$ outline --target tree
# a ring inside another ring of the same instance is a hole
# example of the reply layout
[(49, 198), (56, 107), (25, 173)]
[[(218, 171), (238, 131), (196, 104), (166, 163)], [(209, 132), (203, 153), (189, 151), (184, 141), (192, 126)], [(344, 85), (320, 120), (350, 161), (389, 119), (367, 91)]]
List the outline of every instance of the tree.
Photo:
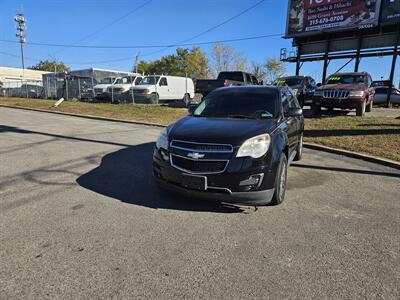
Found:
[(232, 47), (221, 43), (218, 43), (213, 45), (211, 56), (212, 67), (212, 71), (215, 76), (219, 73), (225, 71), (247, 71), (247, 59), (242, 53), (238, 52)]
[(252, 61), (250, 73), (252, 73), (258, 80), (259, 81), (265, 81), (265, 78), (266, 74), (264, 66), (260, 63)]
[(183, 76), (188, 75), (188, 77), (196, 79), (205, 78), (209, 75), (209, 64), (205, 54), (197, 47), (193, 47), (192, 49), (178, 48), (176, 50), (176, 54), (164, 56), (157, 60), (148, 62), (144, 61), (140, 61), (137, 66), (138, 72), (142, 72), (146, 74), (162, 74), (179, 76)]
[(71, 69), (64, 64), (65, 63), (47, 60), (43, 60), (45, 61), (40, 61), (40, 62), (33, 66), (29, 67), (29, 69), (34, 70), (44, 71), (53, 72), (57, 71), (58, 72), (69, 72), (70, 70)]
[(269, 83), (273, 82), (273, 81), (282, 76), (286, 73), (286, 67), (284, 63), (278, 59), (274, 58), (270, 58), (265, 61), (266, 74), (266, 78)]

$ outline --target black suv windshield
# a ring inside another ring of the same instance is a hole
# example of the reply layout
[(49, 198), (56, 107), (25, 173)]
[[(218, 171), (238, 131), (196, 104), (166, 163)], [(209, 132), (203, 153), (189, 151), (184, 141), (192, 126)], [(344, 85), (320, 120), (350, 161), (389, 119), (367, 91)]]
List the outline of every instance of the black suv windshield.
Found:
[(365, 82), (364, 77), (363, 75), (333, 75), (329, 77), (326, 83), (327, 84), (350, 84), (363, 83)]
[(290, 87), (293, 86), (301, 85), (303, 81), (303, 79), (301, 78), (296, 78), (292, 77), (294, 78), (281, 78), (277, 79), (274, 83), (276, 85), (283, 85), (285, 84)]
[(243, 74), (244, 73), (238, 72), (221, 72), (218, 77), (219, 80), (229, 80), (242, 82), (244, 81)]
[(279, 98), (277, 90), (271, 89), (262, 89), (256, 90), (242, 89), (219, 91), (211, 94), (202, 101), (194, 112), (193, 115), (197, 117), (222, 118), (254, 119), (263, 119), (275, 117), (277, 113), (277, 105)]

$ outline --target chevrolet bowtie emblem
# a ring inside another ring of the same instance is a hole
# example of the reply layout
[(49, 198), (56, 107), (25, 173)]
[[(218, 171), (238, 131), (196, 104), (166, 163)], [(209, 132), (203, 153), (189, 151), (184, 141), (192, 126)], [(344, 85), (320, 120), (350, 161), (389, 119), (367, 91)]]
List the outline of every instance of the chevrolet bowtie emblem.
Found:
[(195, 153), (189, 153), (188, 152), (187, 157), (195, 159), (201, 159), (205, 157), (205, 154)]

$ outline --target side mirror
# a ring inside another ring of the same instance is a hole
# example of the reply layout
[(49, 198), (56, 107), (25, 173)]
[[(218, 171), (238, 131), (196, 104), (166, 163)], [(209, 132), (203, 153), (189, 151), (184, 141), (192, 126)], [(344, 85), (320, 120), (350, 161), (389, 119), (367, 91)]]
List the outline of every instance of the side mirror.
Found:
[(322, 85), (322, 83), (317, 83), (317, 87), (321, 87)]
[(289, 109), (285, 114), (286, 117), (298, 117), (303, 115), (303, 109), (299, 108), (289, 108)]
[(197, 104), (189, 104), (188, 107), (188, 111), (190, 115), (192, 115), (196, 109), (197, 108)]

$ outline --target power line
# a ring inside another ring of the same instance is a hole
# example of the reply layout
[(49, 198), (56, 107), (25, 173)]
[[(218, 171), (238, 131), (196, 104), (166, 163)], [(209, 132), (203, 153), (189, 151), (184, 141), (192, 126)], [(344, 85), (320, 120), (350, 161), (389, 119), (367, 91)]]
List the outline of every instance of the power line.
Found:
[[(204, 45), (222, 42), (235, 42), (240, 41), (257, 39), (271, 37), (281, 36), (284, 34), (280, 33), (278, 34), (263, 35), (257, 36), (249, 37), (233, 39), (219, 40), (202, 42), (186, 43), (169, 44), (161, 45), (144, 45), (110, 46), (92, 45), (94, 46), (78, 45), (56, 44), (27, 42), (28, 45), (39, 46), (57, 47), (76, 48), (99, 49), (137, 49), (156, 48), (160, 48), (164, 47), (167, 48), (183, 46), (200, 45)], [(8, 40), (4, 40), (0, 39), (0, 42), (9, 43), (19, 43), (16, 41)]]
[[(187, 46), (200, 45), (205, 45), (219, 43), (223, 43), (238, 42), (252, 40), (262, 39), (275, 37), (279, 37), (285, 35), (282, 33), (276, 33), (278, 34), (258, 35), (260, 36), (245, 37), (232, 39), (220, 40), (209, 41), (183, 44), (169, 45), (169, 47)], [(105, 63), (118, 62), (132, 60), (132, 56), (128, 57), (120, 58), (116, 59), (99, 61), (83, 62), (71, 62), (65, 61), (66, 64), (77, 64), (87, 65), (99, 63)], [(20, 58), (20, 56), (4, 52), (0, 52), (0, 54), (6, 55), (18, 58)], [(123, 46), (129, 48), (139, 48), (142, 46)], [(163, 46), (157, 45), (159, 46), (153, 45), (155, 46), (144, 46), (147, 47), (155, 47), (159, 48)], [(40, 61), (40, 59), (32, 58), (28, 58), (26, 59)]]

